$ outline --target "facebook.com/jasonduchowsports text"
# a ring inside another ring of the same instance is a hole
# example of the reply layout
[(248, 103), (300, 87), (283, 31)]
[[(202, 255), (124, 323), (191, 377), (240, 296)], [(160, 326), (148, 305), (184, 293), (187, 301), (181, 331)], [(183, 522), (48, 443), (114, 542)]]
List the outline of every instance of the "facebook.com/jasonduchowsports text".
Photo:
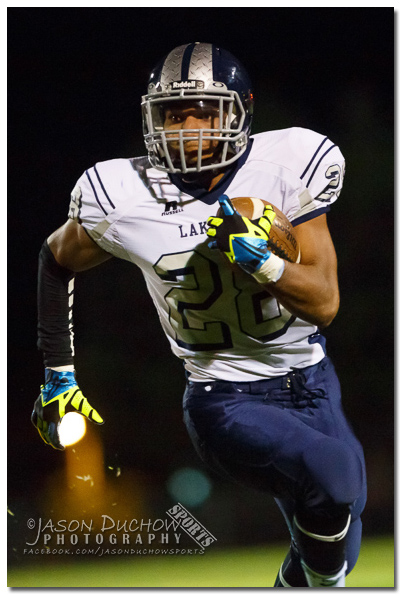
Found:
[(207, 529), (182, 505), (178, 503), (168, 510), (165, 518), (155, 519), (115, 519), (107, 515), (100, 515), (100, 518), (85, 521), (77, 519), (71, 520), (47, 518), (28, 519), (27, 526), (31, 533), (30, 537), (25, 543), (21, 553), (25, 556), (34, 555), (56, 556), (61, 555), (83, 555), (96, 556), (119, 555), (142, 556), (202, 555), (216, 540), (212, 533)]

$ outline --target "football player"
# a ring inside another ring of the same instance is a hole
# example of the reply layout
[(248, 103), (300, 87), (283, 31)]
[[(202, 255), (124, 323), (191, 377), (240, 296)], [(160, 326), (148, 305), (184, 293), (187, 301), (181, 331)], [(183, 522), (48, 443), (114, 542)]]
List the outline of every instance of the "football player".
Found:
[[(320, 331), (331, 323), (338, 310), (337, 260), (326, 219), (330, 208), (341, 192), (345, 161), (338, 147), (325, 136), (299, 127), (250, 135), (253, 107), (251, 84), (242, 65), (228, 51), (207, 43), (191, 43), (176, 48), (153, 70), (142, 103), (144, 138), (149, 156), (100, 162), (83, 173), (72, 192), (68, 221), (45, 241), (40, 253), (38, 304), (38, 347), (44, 352), (45, 380), (31, 418), (45, 442), (61, 450), (58, 425), (66, 411), (77, 410), (98, 424), (104, 421), (83, 395), (75, 379), (72, 312), (75, 275), (115, 256), (139, 265), (174, 354), (185, 361), (187, 381), (184, 397), (184, 420), (197, 452), (207, 464), (229, 478), (273, 495), (285, 519), (291, 535), (290, 549), (278, 573), (275, 587), (342, 587), (358, 558), (361, 536), (361, 515), (365, 502), (365, 469), (362, 449), (343, 413), (338, 379)], [(298, 263), (289, 262), (270, 252), (258, 229), (268, 233), (274, 217), (270, 208), (253, 224), (234, 210), (229, 197), (255, 196), (278, 207), (297, 229), (302, 254)]]

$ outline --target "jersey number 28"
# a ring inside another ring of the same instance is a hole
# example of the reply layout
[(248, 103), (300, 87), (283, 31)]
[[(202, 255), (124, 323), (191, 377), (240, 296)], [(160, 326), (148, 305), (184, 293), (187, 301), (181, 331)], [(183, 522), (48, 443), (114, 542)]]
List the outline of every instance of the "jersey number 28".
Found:
[(285, 309), (251, 277), (228, 266), (219, 266), (217, 262), (200, 251), (194, 250), (163, 255), (154, 266), (155, 273), (170, 287), (164, 297), (169, 309), (169, 322), (175, 333), (175, 340), (180, 347), (194, 351), (220, 350), (234, 347), (234, 334), (244, 334), (263, 343), (270, 341), (284, 334), (295, 318)]

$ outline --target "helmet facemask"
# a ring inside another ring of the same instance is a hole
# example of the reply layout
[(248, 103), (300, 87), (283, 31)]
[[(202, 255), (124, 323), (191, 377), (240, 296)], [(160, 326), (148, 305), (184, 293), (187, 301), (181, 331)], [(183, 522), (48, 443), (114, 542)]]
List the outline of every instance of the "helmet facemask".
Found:
[[(246, 72), (238, 60), (227, 51), (212, 44), (195, 42), (174, 48), (156, 67), (151, 73), (148, 88), (148, 93), (142, 97), (143, 131), (150, 163), (156, 169), (171, 173), (195, 173), (227, 167), (233, 163), (246, 151), (252, 118), (253, 102), (250, 81)], [(191, 127), (190, 119), (177, 126), (168, 121), (165, 114), (168, 108), (185, 114), (188, 105), (200, 115)], [(215, 114), (208, 125), (203, 114), (204, 109)]]
[[(150, 93), (143, 97), (142, 105), (143, 117), (144, 137), (151, 165), (157, 169), (171, 173), (187, 173), (198, 172), (225, 167), (237, 160), (247, 147), (248, 135), (244, 126), (246, 113), (237, 92), (220, 89), (197, 92), (182, 89), (175, 91)], [(189, 127), (192, 120), (186, 118), (189, 113), (200, 122), (195, 128)]]

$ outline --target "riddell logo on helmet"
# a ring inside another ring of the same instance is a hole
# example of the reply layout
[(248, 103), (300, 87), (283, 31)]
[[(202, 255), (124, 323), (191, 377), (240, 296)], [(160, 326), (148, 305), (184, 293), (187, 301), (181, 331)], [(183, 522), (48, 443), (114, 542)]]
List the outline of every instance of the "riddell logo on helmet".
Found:
[(191, 80), (188, 80), (184, 81), (175, 81), (170, 84), (170, 86), (171, 90), (180, 89), (194, 89), (199, 88), (204, 86), (203, 82), (201, 81)]

